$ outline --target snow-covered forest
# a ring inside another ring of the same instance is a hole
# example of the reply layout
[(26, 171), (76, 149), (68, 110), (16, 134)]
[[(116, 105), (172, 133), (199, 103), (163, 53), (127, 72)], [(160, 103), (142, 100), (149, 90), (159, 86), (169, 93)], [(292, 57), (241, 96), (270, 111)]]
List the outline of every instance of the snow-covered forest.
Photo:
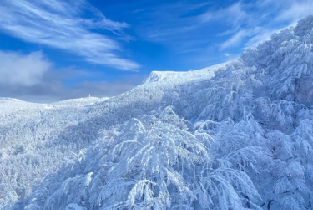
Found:
[(90, 98), (58, 102), (53, 104), (35, 104), (8, 98), (1, 98), (0, 106), (0, 208), (4, 210), (86, 210), (125, 209), (230, 210), (256, 209), (273, 210), (300, 210), (313, 209), (313, 15), (299, 21), (297, 26), (283, 30), (255, 48), (246, 50), (239, 59), (200, 70), (184, 72), (152, 72), (143, 84), (121, 95), (110, 98)]

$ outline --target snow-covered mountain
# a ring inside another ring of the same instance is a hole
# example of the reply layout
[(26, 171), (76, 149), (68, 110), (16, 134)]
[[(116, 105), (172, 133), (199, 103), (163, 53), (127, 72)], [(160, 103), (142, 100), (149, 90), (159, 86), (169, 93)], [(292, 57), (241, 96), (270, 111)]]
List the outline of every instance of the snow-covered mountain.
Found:
[(143, 84), (121, 95), (107, 99), (90, 99), (52, 104), (35, 104), (9, 99), (0, 99), (0, 108), (7, 111), (0, 113), (0, 208), (5, 209), (45, 210), (62, 209), (70, 210), (139, 209), (185, 209), (240, 210), (244, 209), (297, 210), (312, 209), (313, 202), (313, 15), (299, 21), (297, 26), (272, 35), (271, 39), (243, 53), (240, 59), (195, 71), (181, 72), (152, 72)]

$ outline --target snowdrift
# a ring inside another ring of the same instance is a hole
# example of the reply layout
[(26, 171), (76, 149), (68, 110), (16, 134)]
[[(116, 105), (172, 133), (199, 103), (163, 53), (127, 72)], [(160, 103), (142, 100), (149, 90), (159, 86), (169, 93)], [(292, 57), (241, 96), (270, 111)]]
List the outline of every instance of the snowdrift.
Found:
[[(299, 21), (296, 27), (283, 30), (255, 48), (247, 50), (238, 60), (196, 71), (180, 72), (153, 72), (143, 84), (119, 96), (88, 105), (72, 106), (45, 105), (27, 111), (17, 110), (1, 115), (0, 131), (2, 135), (1, 144), (11, 146), (0, 150), (0, 208), (5, 209), (45, 210), (62, 209), (70, 210), (139, 209), (186, 209), (239, 210), (246, 209), (297, 210), (312, 209), (313, 202), (313, 15)], [(19, 124), (15, 118), (22, 120)]]

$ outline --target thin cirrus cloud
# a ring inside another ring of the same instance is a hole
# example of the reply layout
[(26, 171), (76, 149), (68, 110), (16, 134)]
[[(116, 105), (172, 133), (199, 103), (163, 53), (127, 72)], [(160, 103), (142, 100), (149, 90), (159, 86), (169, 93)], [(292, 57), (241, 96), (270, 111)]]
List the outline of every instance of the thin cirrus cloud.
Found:
[(223, 21), (231, 24), (232, 25), (241, 24), (239, 23), (247, 17), (247, 16), (246, 12), (242, 9), (242, 5), (239, 1), (238, 3), (233, 4), (228, 7), (216, 10), (209, 10), (207, 11), (203, 14), (199, 15), (199, 18), (202, 23), (205, 23), (213, 21), (218, 21), (222, 19), (223, 19)]
[(286, 0), (283, 5), (280, 1), (272, 0), (268, 0), (264, 1), (258, 0), (256, 4), (252, 5), (239, 3), (243, 5), (240, 7), (248, 10), (252, 8), (255, 10), (254, 12), (246, 13), (246, 18), (239, 21), (239, 25), (244, 26), (238, 28), (234, 30), (232, 35), (220, 45), (220, 50), (224, 50), (244, 43), (243, 49), (245, 49), (256, 46), (266, 40), (270, 38), (271, 34), (276, 33), (283, 29), (294, 25), (298, 20), (307, 16), (313, 14), (312, 10), (313, 6), (313, 0)]
[(176, 4), (166, 4), (155, 9), (146, 16), (151, 18), (147, 22), (147, 26), (143, 26), (140, 32), (144, 38), (170, 47), (173, 50), (179, 53), (196, 53), (200, 54), (206, 47), (211, 46), (221, 51), (234, 50), (241, 51), (250, 47), (255, 46), (269, 38), (272, 33), (279, 32), (280, 30), (290, 26), (302, 18), (313, 13), (310, 8), (313, 8), (313, 0), (287, 0), (283, 2), (274, 0), (258, 0), (251, 3), (240, 1), (230, 5), (222, 7), (213, 3), (207, 4), (193, 4), (182, 1)]
[[(121, 70), (134, 70), (139, 68), (139, 64), (129, 59), (122, 58), (116, 53), (122, 50), (122, 46), (113, 38), (123, 36), (123, 29), (129, 27), (129, 24), (114, 21), (106, 18), (99, 10), (93, 7), (84, 0), (71, 0), (67, 1), (55, 0), (43, 0), (39, 1), (27, 0), (2, 0), (0, 6), (0, 29), (16, 37), (33, 43), (46, 45), (53, 48), (58, 49), (65, 50), (69, 52), (80, 56), (90, 63), (97, 64), (108, 65)], [(107, 34), (96, 33), (91, 31), (93, 29), (103, 29)], [(88, 16), (92, 18), (83, 18)], [(107, 33), (111, 33), (111, 37)]]
[(246, 30), (240, 30), (238, 33), (234, 34), (231, 38), (227, 40), (222, 44), (221, 45), (220, 49), (223, 50), (232, 46), (236, 46), (236, 45), (240, 44), (241, 40), (245, 37), (249, 35), (248, 31)]
[(164, 4), (158, 5), (152, 8), (147, 9), (136, 12), (140, 16), (144, 16), (145, 20), (139, 27), (139, 33), (142, 38), (143, 39), (165, 45), (168, 45), (176, 49), (176, 51), (181, 52), (187, 50), (194, 47), (193, 45), (203, 45), (205, 41), (202, 35), (197, 37), (197, 39), (195, 39), (196, 32), (198, 31), (200, 22), (197, 16), (188, 14), (204, 8), (208, 6), (208, 4), (202, 3), (198, 4), (194, 4), (183, 2), (182, 3)]
[(212, 44), (208, 38), (208, 34), (216, 33), (212, 30), (211, 25), (213, 22), (218, 23), (223, 22), (223, 25), (229, 26), (231, 28), (241, 24), (242, 20), (246, 19), (247, 15), (243, 9), (241, 3), (235, 3), (226, 8), (212, 9), (212, 4), (204, 3), (200, 3), (196, 4), (192, 3), (180, 2), (182, 3), (160, 5), (149, 12), (146, 12), (145, 16), (147, 17), (146, 25), (141, 26), (141, 35), (146, 39), (163, 44), (170, 45), (180, 52), (182, 51), (186, 52), (195, 51), (190, 48), (201, 50), (205, 45)]
[(295, 1), (290, 3), (288, 8), (283, 11), (276, 19), (279, 20), (290, 20), (294, 21), (302, 18), (308, 15), (309, 15), (313, 14), (312, 7), (313, 9), (313, 0), (302, 0), (298, 1)]

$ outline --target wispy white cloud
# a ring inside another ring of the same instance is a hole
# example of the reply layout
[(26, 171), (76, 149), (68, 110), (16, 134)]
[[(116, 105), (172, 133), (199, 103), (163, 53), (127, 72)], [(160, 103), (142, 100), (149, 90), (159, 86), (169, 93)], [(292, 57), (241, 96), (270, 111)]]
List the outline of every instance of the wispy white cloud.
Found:
[(22, 85), (26, 86), (37, 85), (41, 83), (45, 74), (46, 74), (52, 65), (48, 60), (46, 60), (41, 52), (37, 52), (26, 55), (18, 53), (0, 51), (0, 59), (1, 63), (0, 68), (0, 85), (9, 85), (13, 86), (18, 85)]
[(232, 47), (237, 46), (243, 42), (246, 37), (250, 38), (250, 40), (244, 45), (251, 47), (252, 45), (254, 46), (264, 40), (268, 38), (269, 38), (271, 32), (274, 32), (274, 30), (271, 30), (263, 29), (259, 27), (255, 27), (254, 29), (241, 29), (236, 33), (234, 34), (228, 39), (223, 43), (221, 45), (220, 49), (223, 50)]
[(288, 9), (283, 10), (277, 17), (276, 20), (286, 20), (295, 22), (296, 21), (309, 15), (313, 14), (313, 0), (299, 0), (297, 1), (291, 1), (287, 8)]
[[(122, 58), (116, 53), (122, 50), (122, 46), (111, 36), (108, 35), (108, 31), (115, 36), (121, 36), (123, 33), (123, 29), (129, 27), (129, 24), (114, 21), (107, 18), (97, 9), (93, 7), (84, 0), (70, 0), (66, 1), (58, 0), (43, 0), (39, 1), (27, 0), (2, 0), (0, 4), (0, 29), (16, 37), (33, 43), (46, 45), (53, 48), (69, 51), (82, 57), (87, 61), (91, 63), (98, 64), (109, 65), (122, 70), (133, 70), (139, 68), (139, 65), (131, 60)], [(103, 29), (102, 34), (93, 32), (92, 29)]]
[(153, 10), (153, 19), (146, 28), (145, 26), (141, 32), (145, 39), (166, 45), (180, 53), (197, 53), (200, 55), (204, 48), (212, 46), (217, 50), (225, 50), (229, 49), (236, 50), (238, 54), (245, 49), (257, 45), (270, 38), (271, 34), (277, 32), (291, 25), (307, 15), (312, 14), (313, 0), (286, 0), (283, 2), (275, 0), (257, 0), (252, 3), (238, 0), (237, 2), (220, 8), (220, 3), (215, 4), (203, 5), (192, 4), (182, 1), (180, 10), (177, 6), (174, 11), (171, 5), (166, 5), (168, 9), (158, 8)]
[(246, 12), (244, 11), (243, 6), (240, 2), (233, 4), (228, 7), (216, 10), (209, 9), (208, 11), (204, 13), (199, 15), (199, 20), (200, 18), (201, 23), (207, 23), (211, 21), (218, 21), (223, 20), (224, 23), (226, 23), (239, 26), (237, 25), (239, 24), (240, 26), (241, 21), (245, 19), (247, 16)]
[[(238, 24), (248, 16), (242, 7), (242, 4), (238, 3), (233, 4), (228, 7), (215, 10), (210, 8), (205, 9), (212, 4), (202, 3), (204, 4), (179, 3), (181, 4), (167, 4), (154, 9), (153, 12), (149, 15), (146, 15), (153, 20), (147, 21), (148, 25), (143, 27), (142, 34), (146, 39), (161, 43), (168, 43), (173, 44), (178, 43), (178, 49), (181, 53), (181, 49), (187, 44), (186, 48), (195, 48), (190, 45), (197, 45), (201, 42), (202, 46), (208, 41), (206, 33), (212, 22), (220, 22), (226, 25), (236, 26), (239, 28)], [(200, 9), (206, 10), (205, 12), (199, 14), (196, 12)], [(182, 51), (188, 52), (191, 50), (187, 49)], [(184, 42), (183, 40), (188, 40), (188, 42)]]
[(295, 25), (298, 20), (308, 15), (313, 14), (312, 10), (313, 6), (313, 0), (286, 0), (282, 5), (280, 1), (272, 0), (259, 0), (254, 4), (249, 4), (243, 5), (244, 3), (240, 2), (237, 4), (241, 4), (240, 8), (243, 8), (250, 12), (244, 12), (245, 18), (235, 20), (238, 24), (232, 28), (229, 29), (220, 35), (231, 35), (231, 37), (229, 38), (220, 45), (220, 49), (224, 50), (228, 48), (232, 48), (241, 45), (239, 44), (245, 45), (241, 48), (245, 49), (256, 46), (266, 40), (268, 40), (273, 33), (276, 33), (285, 28)]
[(232, 46), (235, 46), (241, 43), (242, 39), (248, 35), (248, 34), (247, 30), (240, 30), (238, 33), (234, 34), (231, 38), (227, 40), (223, 43), (221, 45), (221, 50), (223, 50)]
[(261, 43), (265, 41), (270, 39), (271, 35), (275, 33), (277, 33), (282, 29), (265, 29), (267, 28), (260, 30), (257, 34), (248, 40), (245, 44), (245, 49), (252, 48), (250, 47), (255, 47)]

